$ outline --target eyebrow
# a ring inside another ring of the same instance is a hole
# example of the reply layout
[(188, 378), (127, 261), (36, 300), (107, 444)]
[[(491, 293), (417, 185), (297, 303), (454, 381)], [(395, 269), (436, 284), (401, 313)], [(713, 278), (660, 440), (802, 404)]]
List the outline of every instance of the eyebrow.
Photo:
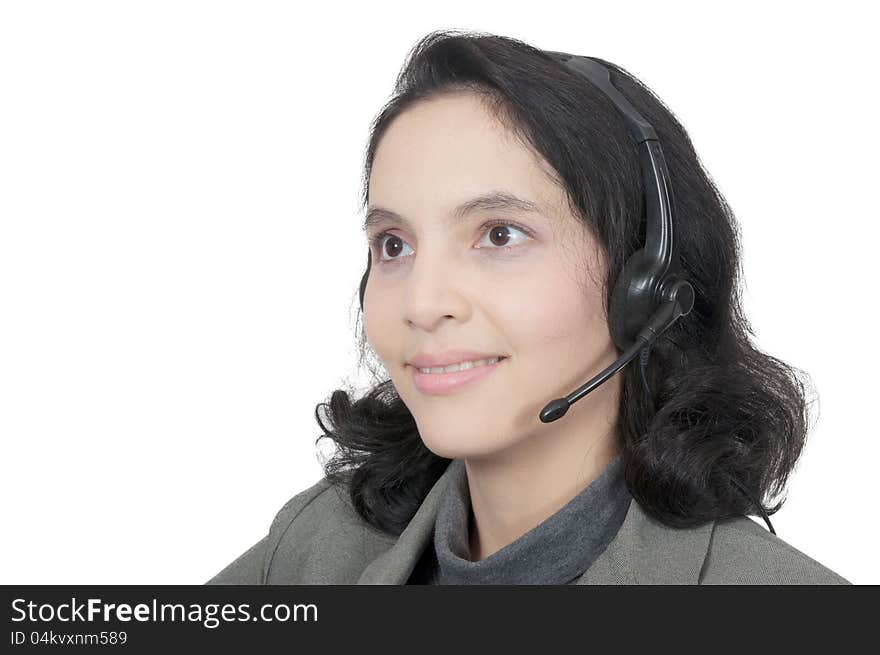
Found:
[[(450, 216), (450, 222), (457, 222), (469, 215), (478, 211), (488, 210), (499, 211), (511, 210), (523, 213), (541, 213), (541, 209), (537, 203), (503, 191), (494, 191), (470, 199), (462, 203), (454, 209)], [(407, 219), (395, 212), (379, 206), (373, 206), (367, 212), (363, 226), (365, 231), (386, 221), (399, 222), (412, 230), (412, 226)]]

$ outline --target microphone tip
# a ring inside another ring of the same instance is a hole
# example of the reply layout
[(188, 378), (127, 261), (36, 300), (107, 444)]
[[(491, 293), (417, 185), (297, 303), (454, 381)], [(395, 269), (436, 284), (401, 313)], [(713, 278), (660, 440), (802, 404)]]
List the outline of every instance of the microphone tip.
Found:
[(552, 401), (546, 405), (539, 415), (540, 420), (545, 423), (548, 423), (556, 420), (564, 415), (569, 408), (570, 404), (565, 398), (561, 398)]

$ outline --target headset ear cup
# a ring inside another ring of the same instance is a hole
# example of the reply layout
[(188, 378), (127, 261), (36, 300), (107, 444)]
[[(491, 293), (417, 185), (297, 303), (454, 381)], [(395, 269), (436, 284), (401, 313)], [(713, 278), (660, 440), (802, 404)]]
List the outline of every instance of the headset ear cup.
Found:
[(631, 256), (625, 263), (617, 279), (612, 293), (609, 316), (609, 327), (611, 335), (619, 351), (625, 351), (630, 343), (625, 326), (627, 311), (626, 295), (629, 288), (633, 269), (634, 256)]
[(634, 342), (638, 333), (651, 317), (654, 307), (653, 289), (650, 283), (650, 272), (645, 260), (645, 249), (638, 249), (625, 263), (613, 289), (609, 316), (610, 332), (615, 343), (621, 351), (627, 350)]

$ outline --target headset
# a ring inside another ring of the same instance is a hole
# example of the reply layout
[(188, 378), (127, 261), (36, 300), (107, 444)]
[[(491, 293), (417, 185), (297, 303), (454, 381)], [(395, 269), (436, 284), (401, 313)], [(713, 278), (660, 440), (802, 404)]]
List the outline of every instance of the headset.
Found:
[[(650, 349), (659, 336), (694, 307), (695, 294), (692, 285), (685, 279), (673, 230), (674, 200), (665, 159), (655, 130), (611, 82), (609, 68), (592, 58), (555, 51), (543, 51), (585, 78), (609, 98), (621, 113), (636, 141), (645, 196), (646, 228), (645, 245), (627, 259), (613, 289), (609, 312), (610, 331), (615, 344), (623, 353), (618, 359), (593, 378), (567, 396), (553, 400), (544, 407), (538, 416), (542, 422), (549, 423), (562, 417), (569, 407), (609, 379), (639, 354), (641, 377), (646, 390), (651, 395), (645, 372)], [(727, 476), (758, 510), (774, 535), (775, 531), (762, 505), (754, 500), (741, 483), (724, 471)]]

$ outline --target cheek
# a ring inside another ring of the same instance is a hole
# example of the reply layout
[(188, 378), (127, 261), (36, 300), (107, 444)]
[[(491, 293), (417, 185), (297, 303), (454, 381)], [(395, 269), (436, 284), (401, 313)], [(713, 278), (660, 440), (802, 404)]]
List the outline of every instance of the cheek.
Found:
[(387, 327), (389, 318), (387, 314), (387, 303), (375, 302), (376, 295), (375, 288), (371, 293), (369, 281), (365, 291), (363, 310), (363, 319), (364, 335), (369, 345), (384, 362), (387, 356), (387, 338), (388, 332)]
[(495, 290), (490, 301), (495, 315), (503, 317), (505, 332), (509, 333), (513, 348), (519, 341), (521, 347), (531, 350), (542, 346), (553, 347), (554, 343), (580, 338), (604, 324), (602, 298), (592, 282), (586, 285), (576, 281), (577, 273), (561, 265), (558, 254), (550, 258), (541, 265), (532, 267), (528, 272), (495, 285)]
[(402, 317), (401, 304), (393, 286), (382, 287), (380, 283), (374, 284), (369, 280), (365, 290), (362, 321), (365, 339), (391, 377), (398, 375), (403, 365), (404, 354), (401, 349), (410, 341), (407, 334), (407, 329)]
[(544, 285), (529, 292), (528, 302), (509, 303), (506, 319), (513, 343), (519, 342), (523, 349), (531, 352), (554, 351), (560, 348), (571, 349), (577, 342), (588, 340), (589, 335), (602, 327), (602, 322), (599, 310), (589, 299), (584, 297), (583, 290), (575, 285), (560, 283)]
[(500, 327), (508, 338), (513, 355), (519, 356), (515, 366), (511, 367), (512, 383), (518, 389), (526, 390), (527, 397), (534, 393), (546, 395), (557, 388), (564, 389), (579, 381), (594, 362), (606, 357), (611, 343), (600, 289), (591, 281), (586, 284), (576, 282), (573, 271), (556, 267), (543, 268), (545, 274), (523, 277), (514, 291), (506, 289), (502, 300), (494, 304), (496, 315), (503, 316), (504, 325)]

